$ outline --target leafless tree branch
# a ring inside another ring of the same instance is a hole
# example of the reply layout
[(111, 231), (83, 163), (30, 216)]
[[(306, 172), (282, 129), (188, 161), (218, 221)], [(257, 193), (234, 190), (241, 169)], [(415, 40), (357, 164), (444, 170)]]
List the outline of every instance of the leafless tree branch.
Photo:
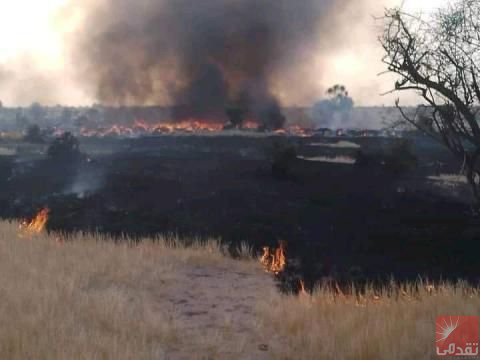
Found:
[(382, 60), (390, 73), (395, 73), (398, 77), (393, 91), (417, 91), (428, 105), (432, 128), (426, 128), (418, 123), (418, 114), (413, 118), (408, 117), (397, 101), (396, 105), (404, 120), (443, 144), (463, 162), (467, 177), (477, 202), (480, 207), (480, 163), (480, 128), (478, 116), (480, 99), (480, 85), (478, 81), (480, 72), (480, 7), (480, 2), (473, 0), (460, 0), (455, 3), (448, 5), (427, 19), (407, 13), (398, 8), (386, 10), (384, 19), (384, 31), (379, 40), (386, 54)]

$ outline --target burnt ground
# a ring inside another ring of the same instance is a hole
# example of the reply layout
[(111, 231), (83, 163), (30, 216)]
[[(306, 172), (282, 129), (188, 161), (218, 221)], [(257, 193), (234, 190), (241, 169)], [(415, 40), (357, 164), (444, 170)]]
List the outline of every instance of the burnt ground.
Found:
[[(164, 136), (136, 139), (82, 139), (82, 148), (89, 158), (80, 164), (50, 161), (40, 154), (33, 156), (21, 155), (0, 157), (0, 215), (6, 219), (30, 217), (39, 209), (47, 205), (51, 210), (48, 230), (75, 231), (96, 231), (121, 237), (123, 233), (136, 237), (167, 233), (177, 233), (182, 236), (217, 237), (234, 245), (246, 241), (259, 251), (265, 245), (276, 246), (279, 240), (287, 240), (288, 267), (280, 281), (284, 289), (297, 287), (297, 279), (303, 278), (309, 286), (323, 279), (334, 279), (341, 282), (388, 281), (392, 275), (397, 280), (417, 279), (419, 275), (433, 279), (449, 279), (466, 278), (476, 283), (479, 278), (480, 220), (471, 213), (469, 203), (425, 182), (426, 175), (458, 172), (459, 166), (445, 151), (422, 138), (415, 147), (419, 161), (416, 169), (399, 173), (376, 166), (359, 167), (355, 165), (294, 160), (286, 176), (272, 174), (269, 150), (277, 139), (265, 137), (187, 136)], [(308, 145), (314, 142), (324, 141), (335, 142), (339, 139), (291, 138), (301, 155), (352, 155), (358, 150), (326, 148)], [(352, 139), (367, 149), (388, 147), (392, 140), (376, 138)]]

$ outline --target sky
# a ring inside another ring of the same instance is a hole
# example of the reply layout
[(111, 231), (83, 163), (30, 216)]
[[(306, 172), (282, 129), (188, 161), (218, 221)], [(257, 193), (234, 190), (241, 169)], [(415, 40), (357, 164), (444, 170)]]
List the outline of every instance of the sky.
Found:
[[(5, 106), (24, 106), (36, 102), (48, 105), (88, 105), (97, 102), (94, 89), (80, 77), (71, 54), (69, 41), (76, 32), (80, 31), (85, 8), (90, 2), (86, 0), (0, 0), (0, 99)], [(401, 5), (399, 0), (364, 0), (362, 11), (358, 11), (358, 7), (344, 9), (341, 15), (343, 31), (341, 40), (318, 56), (318, 61), (314, 61), (311, 69), (313, 78), (318, 80), (317, 94), (312, 94), (320, 99), (329, 84), (341, 83), (346, 85), (357, 105), (369, 106), (374, 105), (392, 105), (396, 96), (381, 96), (381, 93), (391, 89), (393, 81), (389, 75), (378, 76), (385, 68), (381, 62), (382, 52), (377, 40), (378, 25), (373, 17), (381, 16), (385, 7)], [(408, 11), (427, 13), (445, 4), (449, 0), (403, 0), (403, 7)], [(301, 99), (285, 100), (290, 103), (284, 105), (312, 105), (303, 103)], [(415, 103), (418, 99), (413, 95), (401, 100), (409, 103)], [(279, 96), (282, 100), (282, 91), (278, 90)]]

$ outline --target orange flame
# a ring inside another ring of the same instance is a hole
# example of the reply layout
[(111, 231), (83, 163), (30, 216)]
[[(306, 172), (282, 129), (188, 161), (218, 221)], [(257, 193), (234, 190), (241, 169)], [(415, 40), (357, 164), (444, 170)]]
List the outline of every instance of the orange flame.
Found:
[[(203, 119), (190, 118), (179, 121), (174, 121), (150, 122), (140, 119), (135, 120), (132, 124), (114, 124), (100, 128), (80, 128), (80, 135), (88, 137), (123, 136), (132, 136), (150, 134), (194, 133), (211, 133), (220, 132), (225, 129), (225, 124), (221, 122), (214, 122)], [(290, 125), (285, 128), (274, 131), (274, 134), (281, 135), (289, 135), (305, 137), (311, 136), (307, 130), (298, 125)], [(259, 129), (259, 124), (253, 120), (249, 119), (242, 124), (242, 129), (252, 131)]]
[(25, 221), (24, 220), (20, 226), (20, 229), (26, 233), (26, 234), (33, 235), (41, 233), (45, 228), (46, 225), (48, 221), (50, 209), (46, 208), (44, 208), (29, 222)]
[(279, 241), (279, 247), (273, 251), (268, 247), (263, 248), (264, 252), (260, 260), (261, 263), (264, 267), (267, 272), (273, 273), (277, 275), (283, 271), (284, 271), (286, 264), (286, 255), (285, 257), (286, 241)]
[(293, 136), (304, 137), (309, 137), (313, 135), (311, 132), (304, 128), (298, 125), (290, 125), (285, 128), (279, 129), (274, 131), (274, 134), (279, 135)]
[(80, 132), (82, 136), (90, 137), (93, 136), (103, 137), (108, 136), (130, 136), (146, 134), (168, 134), (178, 132), (186, 133), (201, 132), (218, 132), (224, 129), (224, 123), (216, 123), (209, 121), (198, 119), (187, 119), (176, 122), (163, 122), (151, 123), (137, 118), (132, 125), (114, 124), (106, 128), (94, 129), (82, 128)]

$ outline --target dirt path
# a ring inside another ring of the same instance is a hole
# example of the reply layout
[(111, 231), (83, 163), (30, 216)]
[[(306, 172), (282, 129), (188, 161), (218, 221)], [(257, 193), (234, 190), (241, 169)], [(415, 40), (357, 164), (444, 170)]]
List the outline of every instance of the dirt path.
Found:
[(264, 273), (259, 269), (252, 269), (236, 267), (230, 268), (223, 266), (193, 266), (186, 264), (180, 268), (175, 269), (175, 274), (178, 280), (170, 283), (169, 286), (150, 288), (148, 294), (149, 299), (146, 303), (153, 316), (157, 311), (168, 311), (172, 316), (175, 328), (180, 337), (175, 345), (166, 352), (166, 358), (177, 359), (269, 359), (268, 342), (271, 338), (266, 334), (259, 334), (255, 311), (256, 304), (265, 296), (276, 290), (273, 279), (270, 275)]

